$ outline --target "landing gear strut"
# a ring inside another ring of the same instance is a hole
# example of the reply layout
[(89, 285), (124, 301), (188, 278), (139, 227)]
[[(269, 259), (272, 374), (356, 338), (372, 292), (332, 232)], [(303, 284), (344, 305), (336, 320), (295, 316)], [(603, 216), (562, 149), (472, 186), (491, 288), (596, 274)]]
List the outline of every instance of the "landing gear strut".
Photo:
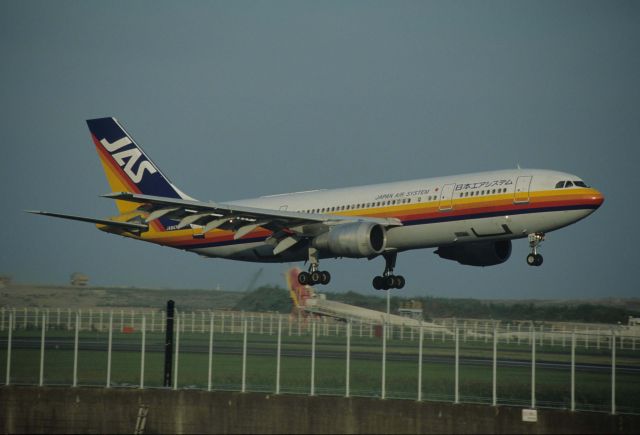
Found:
[(397, 257), (397, 251), (394, 251), (382, 254), (385, 260), (385, 269), (383, 275), (375, 277), (372, 282), (373, 286), (376, 290), (400, 289), (404, 287), (406, 282), (404, 277), (400, 275), (393, 275), (393, 272)]
[(526, 261), (529, 266), (538, 266), (542, 265), (543, 261), (542, 255), (537, 252), (538, 246), (544, 241), (545, 237), (545, 233), (533, 233), (528, 235), (529, 244), (531, 249), (531, 253), (527, 256)]
[(319, 262), (317, 249), (313, 248), (309, 248), (309, 260), (310, 264), (308, 272), (301, 272), (298, 276), (298, 282), (302, 285), (314, 285), (318, 284), (325, 285), (330, 282), (331, 276), (329, 272), (325, 271), (319, 271)]

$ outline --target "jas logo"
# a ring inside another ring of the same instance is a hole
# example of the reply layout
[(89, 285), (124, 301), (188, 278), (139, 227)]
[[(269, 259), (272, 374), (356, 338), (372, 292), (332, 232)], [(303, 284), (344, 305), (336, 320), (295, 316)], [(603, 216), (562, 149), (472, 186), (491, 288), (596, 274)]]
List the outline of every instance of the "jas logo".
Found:
[(110, 144), (106, 139), (101, 139), (100, 142), (108, 152), (109, 151), (114, 159), (134, 183), (138, 184), (142, 179), (146, 170), (151, 174), (157, 173), (157, 169), (148, 161), (143, 159), (140, 163), (136, 171), (134, 173), (134, 166), (139, 161), (142, 156), (141, 151), (136, 147), (120, 151), (114, 154), (117, 151), (128, 145), (132, 144), (132, 141), (126, 136)]

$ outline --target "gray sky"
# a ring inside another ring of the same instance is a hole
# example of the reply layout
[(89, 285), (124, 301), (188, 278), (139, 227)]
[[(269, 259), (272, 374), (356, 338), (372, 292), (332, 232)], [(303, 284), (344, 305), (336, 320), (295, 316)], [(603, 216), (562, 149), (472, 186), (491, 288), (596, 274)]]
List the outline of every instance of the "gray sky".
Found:
[[(105, 234), (88, 225), (28, 215), (22, 209), (38, 209), (104, 217), (117, 214), (111, 201), (97, 196), (110, 191), (83, 120), (115, 115), (175, 184), (193, 197), (222, 201), (276, 193), (347, 186), (521, 166), (561, 170), (576, 174), (605, 193), (606, 203), (588, 219), (549, 235), (542, 248), (546, 263), (538, 269), (526, 266), (527, 241), (515, 241), (511, 260), (499, 266), (477, 269), (438, 258), (430, 249), (401, 254), (396, 270), (409, 281), (402, 294), (489, 298), (577, 298), (640, 296), (635, 280), (639, 257), (637, 167), (640, 160), (640, 3), (613, 1), (379, 2), (375, 1), (209, 2), (65, 2), (4, 1), (0, 3), (0, 107), (2, 216), (7, 219), (0, 229), (0, 270), (25, 283), (67, 283), (70, 272), (83, 271), (98, 285), (243, 288), (257, 269), (265, 267), (260, 283), (280, 283), (283, 266), (215, 260)], [(323, 261), (322, 267), (332, 272), (331, 291), (354, 290), (375, 295), (370, 279), (383, 270), (383, 260), (346, 260)]]

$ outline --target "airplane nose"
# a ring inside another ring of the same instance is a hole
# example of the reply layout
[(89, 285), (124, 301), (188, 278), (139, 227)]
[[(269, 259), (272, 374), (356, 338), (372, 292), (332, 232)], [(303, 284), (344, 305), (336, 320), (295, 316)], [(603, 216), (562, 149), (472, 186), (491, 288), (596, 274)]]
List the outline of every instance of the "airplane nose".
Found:
[(600, 207), (604, 201), (604, 195), (596, 189), (592, 189), (593, 193), (588, 197), (590, 204), (594, 206), (594, 210)]

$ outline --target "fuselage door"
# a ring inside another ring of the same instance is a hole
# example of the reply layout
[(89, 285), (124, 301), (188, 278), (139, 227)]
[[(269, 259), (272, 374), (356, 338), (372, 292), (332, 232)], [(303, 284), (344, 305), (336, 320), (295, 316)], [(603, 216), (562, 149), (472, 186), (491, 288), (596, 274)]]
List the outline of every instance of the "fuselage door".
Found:
[(452, 209), (452, 201), (455, 184), (446, 184), (442, 189), (440, 193), (439, 210), (442, 211), (447, 211)]
[(532, 176), (521, 176), (517, 178), (514, 195), (514, 203), (529, 203), (530, 193), (529, 195), (531, 180), (532, 182)]

